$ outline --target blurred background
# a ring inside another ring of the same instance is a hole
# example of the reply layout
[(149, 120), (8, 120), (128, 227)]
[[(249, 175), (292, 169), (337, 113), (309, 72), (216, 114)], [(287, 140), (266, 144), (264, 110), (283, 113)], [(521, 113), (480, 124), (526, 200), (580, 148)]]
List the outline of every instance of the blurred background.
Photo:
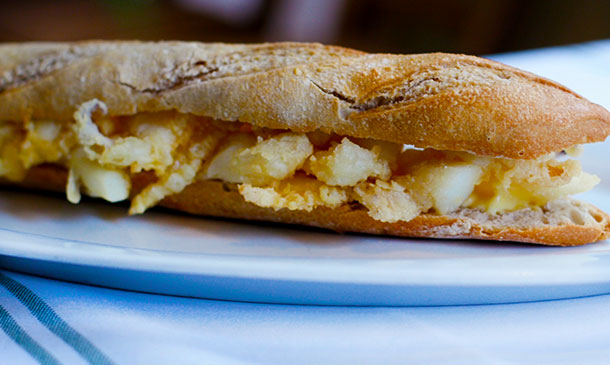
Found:
[(413, 1), (367, 0), (83, 0), (44, 0), (0, 1), (0, 41), (108, 39), (134, 39), (153, 40), (170, 39), (229, 42), (296, 41), (316, 41), (351, 47), (373, 52), (411, 53), (437, 51), (486, 54), (580, 42), (610, 37), (610, 0), (558, 0), (550, 1), (514, 0)]

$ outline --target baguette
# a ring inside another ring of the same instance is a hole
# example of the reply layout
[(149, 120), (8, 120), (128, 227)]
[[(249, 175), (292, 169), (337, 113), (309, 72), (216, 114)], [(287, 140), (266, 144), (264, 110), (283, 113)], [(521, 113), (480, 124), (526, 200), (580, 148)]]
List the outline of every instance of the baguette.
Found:
[[(250, 45), (207, 44), (180, 42), (83, 42), (7, 44), (0, 46), (0, 120), (10, 124), (23, 141), (16, 144), (0, 140), (6, 160), (11, 153), (14, 168), (3, 176), (7, 182), (38, 189), (67, 190), (70, 201), (77, 201), (79, 185), (86, 194), (113, 200), (132, 196), (132, 214), (156, 204), (195, 214), (308, 225), (343, 231), (418, 237), (506, 240), (554, 245), (578, 245), (606, 239), (610, 234), (610, 218), (597, 208), (556, 194), (591, 182), (574, 165), (549, 162), (549, 155), (581, 144), (603, 141), (610, 133), (610, 113), (555, 82), (499, 63), (471, 56), (444, 54), (403, 55), (375, 54), (316, 44), (285, 43)], [(496, 180), (498, 172), (477, 172), (468, 199), (448, 210), (442, 190), (430, 191), (412, 176), (425, 176), (429, 185), (438, 185), (432, 172), (445, 163), (462, 177), (472, 176), (472, 171), (502, 169), (501, 176), (509, 175), (527, 165), (538, 166), (559, 188), (536, 196), (536, 203), (525, 200), (490, 208), (473, 197), (486, 173)], [(281, 177), (211, 174), (214, 156), (219, 156), (232, 135), (254, 133), (258, 141), (278, 139), (274, 145), (281, 146), (286, 132), (306, 150), (306, 158)], [(159, 167), (160, 162), (122, 164), (102, 158), (105, 151), (114, 148), (117, 140), (134, 142), (128, 131), (140, 119), (163, 125), (165, 120), (184, 120), (188, 128), (174, 134), (177, 146), (163, 156), (170, 161)], [(370, 159), (371, 173), (352, 184), (314, 165), (343, 148)], [(125, 195), (92, 191), (99, 185), (76, 173), (75, 151), (80, 148), (83, 159), (109, 171), (95, 175), (115, 182), (125, 180)], [(29, 139), (38, 124), (53, 120), (54, 130), (70, 134), (52, 147)], [(341, 201), (330, 202), (292, 187), (293, 176), (314, 180)], [(396, 159), (383, 157), (398, 144), (427, 150), (401, 168), (402, 151)], [(289, 192), (297, 201), (277, 196), (280, 181), (289, 181)], [(417, 214), (402, 214), (399, 200), (421, 208)], [(142, 190), (150, 197), (143, 208), (133, 210)], [(24, 152), (28, 143), (40, 145), (32, 157)], [(241, 190), (245, 185), (261, 197), (250, 198)], [(96, 124), (103, 133), (84, 134)], [(111, 120), (111, 133), (102, 130), (106, 120)], [(435, 168), (428, 166), (427, 156), (433, 156)], [(200, 139), (195, 150), (190, 140)], [(389, 199), (378, 191), (391, 192)], [(301, 141), (305, 133), (311, 143)], [(152, 178), (142, 171), (156, 172)], [(408, 178), (394, 181), (399, 174)], [(323, 134), (325, 142), (315, 142)]]

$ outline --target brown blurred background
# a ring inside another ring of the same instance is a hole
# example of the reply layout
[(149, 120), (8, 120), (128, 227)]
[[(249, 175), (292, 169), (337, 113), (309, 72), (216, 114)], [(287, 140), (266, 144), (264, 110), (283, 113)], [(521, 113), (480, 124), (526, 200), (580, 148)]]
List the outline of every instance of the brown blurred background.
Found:
[(0, 1), (0, 41), (107, 39), (143, 39), (148, 40), (171, 39), (234, 42), (254, 42), (287, 40), (317, 41), (379, 52), (409, 53), (439, 51), (485, 54), (579, 42), (610, 37), (610, 0), (571, 0), (539, 1), (518, 0), (408, 1), (372, 0), (94, 0), (87, 1), (67, 0), (44, 1), (38, 0)]

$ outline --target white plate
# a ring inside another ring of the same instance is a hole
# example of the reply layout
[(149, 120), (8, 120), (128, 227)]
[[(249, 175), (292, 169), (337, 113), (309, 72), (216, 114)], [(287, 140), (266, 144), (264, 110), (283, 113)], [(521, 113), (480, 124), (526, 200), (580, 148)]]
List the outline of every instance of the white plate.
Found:
[[(343, 235), (314, 230), (201, 218), (156, 211), (135, 217), (126, 217), (126, 208), (92, 200), (73, 207), (62, 198), (5, 190), (0, 195), (0, 267), (66, 280), (125, 289), (175, 295), (256, 302), (345, 305), (444, 305), (517, 302), (586, 296), (610, 292), (610, 241), (581, 247), (557, 248), (505, 243), (464, 241), (419, 240), (357, 235)], [(606, 183), (580, 198), (594, 202), (600, 207), (610, 212), (610, 176)], [(600, 175), (605, 174), (596, 156), (608, 156), (608, 146), (595, 145), (588, 148), (582, 161)]]
[[(350, 305), (440, 305), (519, 302), (610, 293), (610, 241), (574, 248), (556, 248), (487, 242), (416, 240), (356, 235), (341, 235), (319, 231), (198, 218), (153, 211), (138, 217), (125, 217), (126, 208), (90, 201), (75, 207), (61, 199), (24, 193), (0, 191), (0, 267), (73, 281), (141, 291), (208, 298), (263, 302)], [(556, 79), (595, 101), (610, 107), (607, 90), (609, 76), (606, 59), (610, 42), (599, 42), (567, 48), (539, 50), (511, 55), (495, 55), (495, 59)], [(585, 170), (599, 175), (603, 180), (602, 185), (580, 198), (593, 202), (601, 208), (610, 211), (610, 143), (588, 146), (582, 159)]]

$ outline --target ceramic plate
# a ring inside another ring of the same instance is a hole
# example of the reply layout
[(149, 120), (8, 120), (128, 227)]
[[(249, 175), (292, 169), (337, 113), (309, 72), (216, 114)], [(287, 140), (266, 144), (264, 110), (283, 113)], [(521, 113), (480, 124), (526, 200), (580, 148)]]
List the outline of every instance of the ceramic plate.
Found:
[[(347, 305), (446, 305), (520, 302), (574, 297), (610, 293), (610, 241), (602, 242), (582, 247), (558, 248), (495, 242), (403, 239), (360, 235), (342, 235), (316, 230), (193, 217), (152, 210), (143, 216), (127, 217), (125, 206), (114, 206), (91, 200), (72, 207), (64, 198), (3, 190), (0, 194), (0, 266), (14, 270), (83, 283), (147, 292), (217, 299), (275, 303)], [(564, 83), (599, 103), (610, 106), (607, 63), (590, 64), (589, 59), (599, 60), (607, 54), (607, 44), (574, 46), (560, 55), (553, 49), (493, 56), (498, 60), (536, 72)], [(595, 190), (580, 197), (610, 212), (610, 144), (587, 145), (582, 161), (585, 170), (599, 175), (603, 182)], [(597, 57), (587, 57), (593, 51)]]
[[(138, 291), (194, 297), (272, 303), (344, 305), (443, 305), (522, 302), (610, 293), (610, 241), (581, 247), (561, 248), (484, 241), (407, 239), (350, 234), (344, 235), (303, 228), (194, 217), (162, 211), (150, 211), (141, 216), (126, 217), (126, 208), (92, 200), (73, 206), (62, 197), (7, 190), (0, 192), (0, 266), (13, 270), (77, 282)], [(588, 169), (603, 174), (601, 157), (610, 154), (606, 145), (589, 146), (582, 160)], [(610, 212), (610, 175), (594, 191), (580, 196)]]

